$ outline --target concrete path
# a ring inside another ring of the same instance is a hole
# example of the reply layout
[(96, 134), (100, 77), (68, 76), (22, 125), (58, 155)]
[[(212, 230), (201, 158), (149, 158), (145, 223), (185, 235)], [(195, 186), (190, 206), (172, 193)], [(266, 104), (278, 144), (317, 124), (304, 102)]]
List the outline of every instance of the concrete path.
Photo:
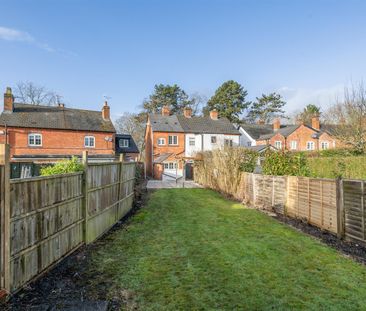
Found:
[(202, 188), (201, 186), (192, 181), (180, 181), (177, 183), (174, 181), (169, 181), (153, 180), (149, 180), (147, 183), (147, 189), (156, 189), (175, 188)]

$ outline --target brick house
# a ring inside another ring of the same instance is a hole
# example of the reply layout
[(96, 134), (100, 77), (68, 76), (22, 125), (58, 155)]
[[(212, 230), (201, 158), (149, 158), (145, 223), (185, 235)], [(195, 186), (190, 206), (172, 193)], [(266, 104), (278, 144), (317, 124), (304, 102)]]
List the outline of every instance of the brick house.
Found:
[(240, 129), (242, 136), (243, 144), (254, 146), (259, 145), (271, 145), (279, 150), (302, 151), (312, 151), (329, 149), (342, 147), (342, 145), (332, 134), (334, 131), (334, 126), (330, 125), (320, 124), (319, 117), (313, 117), (311, 124), (300, 123), (295, 125), (281, 125), (279, 118), (274, 121), (272, 126), (261, 124), (241, 125)]
[(187, 179), (192, 178), (192, 164), (195, 159), (197, 153), (225, 146), (239, 146), (240, 132), (225, 118), (219, 118), (217, 111), (211, 111), (209, 116), (192, 116), (192, 110), (185, 107), (183, 115), (171, 115), (169, 108), (164, 106), (161, 114), (149, 114), (145, 134), (145, 158), (146, 172), (147, 176), (157, 179), (164, 179), (186, 177)]
[(114, 144), (115, 134), (115, 129), (110, 119), (110, 108), (106, 101), (101, 111), (84, 110), (67, 108), (63, 105), (53, 106), (32, 105), (20, 103), (14, 103), (14, 97), (12, 93), (11, 88), (7, 88), (4, 98), (4, 109), (0, 116), (0, 143), (8, 143), (10, 147), (11, 162), (32, 162), (37, 163), (52, 162), (62, 159), (69, 158), (74, 155), (79, 157), (85, 149), (88, 151), (91, 160), (113, 160), (115, 157), (115, 148)]

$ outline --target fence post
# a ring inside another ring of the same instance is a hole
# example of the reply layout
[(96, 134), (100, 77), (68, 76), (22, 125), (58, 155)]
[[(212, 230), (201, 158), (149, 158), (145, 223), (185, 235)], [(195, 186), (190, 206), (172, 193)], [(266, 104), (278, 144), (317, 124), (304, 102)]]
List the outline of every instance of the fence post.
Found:
[[(119, 204), (118, 202), (118, 207), (120, 207), (123, 194), (123, 187), (124, 183), (123, 178), (123, 168), (124, 158), (124, 154), (120, 154), (119, 160), (120, 164), (119, 184), (118, 196)], [(117, 218), (119, 218), (118, 216)]]
[(3, 280), (2, 285), (5, 290), (9, 293), (10, 291), (11, 276), (10, 273), (10, 211), (10, 148), (9, 144), (0, 144), (0, 160), (4, 170), (3, 174), (4, 177), (1, 181), (1, 192), (3, 207), (2, 205), (1, 218), (1, 266), (1, 276)]
[(88, 151), (83, 151), (82, 156), (82, 162), (84, 166), (83, 179), (82, 181), (83, 185), (82, 184), (84, 198), (83, 199), (83, 215), (84, 219), (83, 234), (83, 240), (85, 244), (87, 244), (88, 228), (88, 177)]
[(287, 212), (289, 197), (289, 176), (285, 176), (285, 180), (286, 186), (285, 197), (284, 212), (284, 216), (287, 216)]
[(345, 235), (345, 213), (344, 209), (343, 192), (343, 181), (341, 178), (337, 178), (336, 181), (336, 197), (337, 217), (337, 236), (342, 239)]

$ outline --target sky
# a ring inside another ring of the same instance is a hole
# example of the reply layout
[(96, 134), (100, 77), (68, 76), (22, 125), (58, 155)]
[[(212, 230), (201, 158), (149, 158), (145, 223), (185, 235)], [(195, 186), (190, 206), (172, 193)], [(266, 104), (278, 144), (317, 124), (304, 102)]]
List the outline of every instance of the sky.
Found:
[(14, 87), (19, 81), (32, 81), (62, 95), (66, 106), (85, 109), (100, 110), (106, 95), (108, 97), (112, 115), (116, 118), (123, 113), (139, 111), (142, 101), (152, 93), (156, 83), (177, 84), (189, 94), (198, 93), (209, 98), (222, 83), (232, 79), (238, 81), (248, 92), (248, 100), (252, 100), (263, 93), (276, 92), (281, 94), (287, 102), (286, 109), (289, 113), (301, 109), (307, 104), (316, 104), (326, 108), (341, 94), (345, 85), (361, 81), (366, 71), (365, 53), (366, 49), (366, 1), (347, 0), (266, 0), (258, 1), (210, 0), (133, 0), (127, 1), (97, 0), (16, 0), (6, 1), (0, 0), (0, 91), (9, 86)]

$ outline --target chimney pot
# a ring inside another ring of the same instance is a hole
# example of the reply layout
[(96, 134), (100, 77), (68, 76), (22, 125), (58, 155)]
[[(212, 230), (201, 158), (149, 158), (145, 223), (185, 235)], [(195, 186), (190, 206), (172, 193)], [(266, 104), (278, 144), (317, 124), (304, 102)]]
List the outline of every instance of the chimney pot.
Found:
[(183, 112), (185, 117), (187, 118), (191, 118), (192, 116), (192, 108), (188, 107), (185, 107)]
[(279, 130), (281, 125), (280, 123), (280, 119), (278, 118), (276, 118), (273, 123), (273, 129), (274, 131), (278, 131)]
[(110, 108), (107, 102), (108, 101), (105, 101), (103, 106), (102, 109), (102, 116), (104, 120), (109, 120), (110, 118)]
[(14, 97), (12, 93), (12, 89), (9, 87), (7, 87), (4, 96), (4, 112), (13, 112), (14, 104)]
[(169, 116), (170, 114), (170, 110), (169, 106), (166, 105), (162, 107), (162, 111), (161, 112), (163, 116)]
[(214, 109), (210, 111), (210, 118), (213, 120), (217, 120), (218, 118), (218, 111), (215, 109)]

